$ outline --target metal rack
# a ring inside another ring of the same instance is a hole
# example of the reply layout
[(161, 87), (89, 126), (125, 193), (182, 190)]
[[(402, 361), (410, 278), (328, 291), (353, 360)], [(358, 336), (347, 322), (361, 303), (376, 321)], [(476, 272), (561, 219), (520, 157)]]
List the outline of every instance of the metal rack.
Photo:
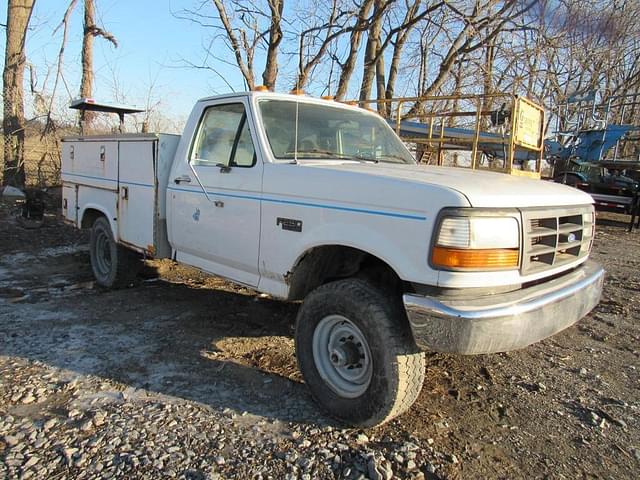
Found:
[(600, 161), (607, 159), (616, 161), (621, 158), (640, 160), (640, 142), (639, 127), (635, 125), (640, 108), (640, 94), (612, 95), (601, 101), (599, 90), (576, 93), (568, 97), (566, 101), (553, 109), (551, 114), (555, 121), (554, 142), (554, 152), (559, 159), (575, 158), (580, 161)]
[[(469, 153), (468, 169), (485, 169), (540, 179), (544, 149), (545, 112), (542, 107), (524, 97), (503, 93), (486, 95), (463, 95), (406, 97), (378, 100), (357, 100), (345, 102), (372, 110), (369, 105), (376, 104), (377, 112), (384, 116), (400, 137), (408, 144), (413, 145), (419, 161), (440, 165), (445, 164), (445, 154), (449, 151), (465, 152)], [(534, 163), (534, 169), (526, 169), (530, 161)], [(501, 105), (493, 109), (492, 105)]]

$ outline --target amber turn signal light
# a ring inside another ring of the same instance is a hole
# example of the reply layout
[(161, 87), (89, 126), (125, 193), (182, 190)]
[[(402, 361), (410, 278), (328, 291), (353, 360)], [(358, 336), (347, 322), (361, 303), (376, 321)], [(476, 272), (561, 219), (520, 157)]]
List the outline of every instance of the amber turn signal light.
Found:
[(455, 269), (498, 269), (517, 268), (519, 259), (519, 249), (457, 249), (437, 246), (433, 248), (432, 259), (433, 266)]

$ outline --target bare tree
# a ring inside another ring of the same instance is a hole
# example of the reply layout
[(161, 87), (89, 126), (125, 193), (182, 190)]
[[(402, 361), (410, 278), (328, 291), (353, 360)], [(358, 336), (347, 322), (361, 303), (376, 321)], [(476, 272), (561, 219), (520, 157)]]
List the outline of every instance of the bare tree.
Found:
[[(333, 0), (328, 16), (319, 15), (320, 19), (301, 32), (299, 36), (298, 55), (298, 73), (295, 85), (300, 89), (308, 82), (310, 73), (314, 69), (324, 60), (331, 45), (335, 45), (341, 37), (349, 34), (349, 38), (346, 58), (342, 62), (334, 52), (328, 55), (331, 60), (331, 74), (335, 63), (339, 65), (340, 74), (336, 89), (335, 97), (340, 100), (344, 99), (352, 75), (356, 65), (360, 47), (365, 32), (369, 31), (368, 39), (372, 38), (371, 32), (380, 28), (386, 9), (396, 0), (363, 0), (359, 3), (341, 2)], [(324, 90), (330, 90), (331, 85), (325, 83)], [(372, 50), (369, 44), (373, 41), (367, 40), (368, 50)]]
[(26, 36), (34, 5), (35, 0), (8, 0), (7, 7), (5, 62), (3, 73), (3, 97), (4, 115), (3, 122), (4, 144), (4, 156), (3, 185), (10, 185), (23, 188), (26, 183), (24, 161), (25, 124), (24, 109), (24, 72), (26, 60), (25, 49)]
[(304, 89), (314, 68), (319, 65), (326, 55), (331, 44), (340, 36), (348, 31), (345, 21), (339, 21), (349, 17), (348, 12), (339, 8), (338, 0), (332, 0), (330, 12), (327, 19), (321, 15), (315, 15), (315, 22), (303, 30), (299, 35), (298, 56), (298, 71), (293, 89)]
[[(390, 114), (389, 105), (381, 101), (394, 97), (395, 89), (405, 44), (415, 26), (433, 12), (439, 10), (443, 5), (443, 1), (426, 2), (424, 10), (420, 11), (422, 0), (406, 0), (402, 7), (389, 10), (391, 2), (384, 3), (378, 0), (377, 10), (387, 10), (387, 18), (389, 25), (385, 30), (382, 26), (382, 21), (373, 23), (370, 30), (365, 54), (363, 78), (360, 94), (360, 100), (367, 100), (370, 96), (375, 72), (376, 87), (378, 103), (378, 111), (385, 116)], [(393, 46), (393, 50), (390, 63), (388, 80), (386, 80), (386, 74), (384, 54), (389, 46)], [(393, 27), (390, 18), (392, 13), (398, 13), (402, 21)]]
[[(255, 85), (255, 78), (253, 68), (253, 61), (259, 37), (257, 30), (257, 22), (253, 19), (243, 20), (245, 27), (237, 28), (233, 26), (224, 4), (221, 0), (212, 0), (218, 12), (220, 21), (222, 24), (235, 57), (237, 65), (241, 72), (249, 89), (254, 89)], [(248, 32), (252, 33), (251, 38)]]
[(284, 6), (284, 0), (267, 0), (270, 13), (270, 18), (269, 33), (267, 43), (267, 50), (265, 66), (262, 76), (263, 78), (263, 83), (268, 89), (274, 91), (278, 74), (278, 60), (279, 46), (283, 38), (283, 34), (281, 26), (283, 6)]
[(494, 90), (508, 91), (530, 97), (544, 104), (552, 111), (576, 92), (599, 91), (602, 97), (614, 94), (633, 94), (637, 92), (640, 66), (637, 61), (640, 54), (639, 48), (640, 28), (636, 19), (640, 14), (640, 3), (626, 0), (565, 0), (558, 4), (540, 0), (533, 8), (504, 28), (500, 36), (495, 38), (493, 43), (493, 71), (490, 75)]
[[(444, 91), (451, 92), (454, 66), (463, 57), (469, 61), (468, 66), (475, 66), (475, 70), (465, 72), (466, 75), (480, 77), (480, 85), (483, 85), (481, 72), (485, 65), (479, 60), (487, 44), (491, 43), (498, 35), (513, 24), (538, 3), (538, 0), (529, 0), (525, 3), (521, 0), (480, 0), (473, 3), (472, 7), (465, 7), (463, 3), (443, 2), (440, 10), (432, 13), (439, 17), (438, 21), (428, 18), (427, 23), (439, 24), (435, 32), (436, 38), (423, 39), (422, 46), (428, 46), (426, 51), (422, 51), (421, 55), (429, 55), (431, 60), (428, 64), (422, 63), (421, 79), (418, 92), (418, 96), (432, 96)], [(414, 115), (424, 106), (418, 100), (408, 113)], [(424, 33), (428, 35), (434, 34), (431, 28), (425, 28)], [(476, 87), (472, 93), (480, 93)], [(437, 57), (439, 62), (433, 61), (433, 57)]]
[[(387, 37), (389, 42), (393, 42), (393, 51), (389, 69), (388, 79), (386, 83), (384, 98), (393, 98), (394, 94), (404, 47), (412, 30), (420, 19), (421, 15), (423, 19), (431, 11), (440, 8), (441, 2), (431, 6), (420, 15), (417, 13), (422, 0), (414, 0), (413, 3), (409, 4), (403, 21), (404, 28), (399, 29), (395, 32), (389, 32)], [(382, 85), (378, 84), (378, 98), (382, 97), (381, 92)], [(387, 104), (387, 116), (390, 112)], [(381, 49), (386, 47), (382, 44)]]
[(357, 56), (362, 38), (363, 33), (369, 26), (371, 21), (369, 14), (375, 0), (363, 0), (358, 9), (354, 24), (351, 30), (348, 55), (344, 63), (340, 63), (341, 71), (338, 83), (337, 90), (335, 95), (338, 100), (343, 100), (347, 92), (348, 85), (356, 64)]
[(363, 75), (360, 90), (359, 100), (365, 100), (369, 99), (376, 70), (376, 66), (379, 61), (383, 61), (383, 55), (377, 55), (380, 50), (380, 40), (382, 29), (382, 25), (384, 17), (382, 13), (386, 9), (390, 2), (386, 0), (374, 0), (374, 18), (368, 31), (367, 40), (365, 49)]
[[(93, 67), (93, 45), (95, 37), (100, 37), (111, 43), (114, 47), (118, 48), (118, 43), (114, 35), (97, 26), (95, 18), (95, 7), (94, 0), (84, 0), (84, 21), (82, 51), (82, 74), (80, 88), (80, 97), (91, 97), (93, 93), (94, 74)], [(80, 110), (80, 123), (81, 129), (91, 128), (94, 116), (94, 112)]]
[[(48, 134), (55, 130), (55, 125), (52, 118), (53, 110), (53, 105), (56, 98), (57, 89), (60, 79), (64, 80), (63, 72), (64, 60), (64, 55), (67, 43), (71, 16), (78, 0), (71, 0), (67, 8), (59, 25), (54, 29), (53, 34), (55, 34), (61, 27), (63, 31), (63, 34), (60, 48), (58, 53), (55, 78), (49, 102), (48, 108), (46, 112), (46, 120), (45, 127), (43, 130), (43, 136)], [(64, 86), (68, 88), (66, 82)]]
[[(197, 63), (187, 60), (183, 61), (189, 67), (209, 70), (213, 72), (225, 82), (229, 88), (233, 89), (232, 83), (219, 71), (217, 64), (222, 63), (235, 65), (239, 70), (248, 89), (254, 89), (256, 84), (255, 59), (258, 52), (265, 52), (265, 64), (262, 76), (264, 85), (273, 91), (278, 77), (278, 58), (280, 51), (280, 44), (284, 38), (282, 26), (284, 5), (284, 0), (199, 0), (196, 7), (191, 9), (183, 9), (174, 14), (178, 18), (185, 19), (216, 32), (205, 47), (205, 55), (202, 61)], [(223, 40), (234, 57), (233, 63), (226, 60), (220, 53), (216, 44)], [(215, 14), (210, 13), (210, 4), (214, 6)]]

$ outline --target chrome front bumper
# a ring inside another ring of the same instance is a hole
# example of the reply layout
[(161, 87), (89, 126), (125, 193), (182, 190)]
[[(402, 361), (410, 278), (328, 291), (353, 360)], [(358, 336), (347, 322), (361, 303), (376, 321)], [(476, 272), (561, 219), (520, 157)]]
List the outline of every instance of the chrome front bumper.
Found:
[(530, 287), (506, 293), (476, 297), (433, 297), (405, 294), (403, 300), (416, 344), (422, 349), (465, 354), (479, 354), (500, 352), (520, 349), (550, 336), (572, 325), (592, 310), (599, 302), (603, 286), (604, 270), (595, 262), (588, 260), (574, 271), (552, 280)]

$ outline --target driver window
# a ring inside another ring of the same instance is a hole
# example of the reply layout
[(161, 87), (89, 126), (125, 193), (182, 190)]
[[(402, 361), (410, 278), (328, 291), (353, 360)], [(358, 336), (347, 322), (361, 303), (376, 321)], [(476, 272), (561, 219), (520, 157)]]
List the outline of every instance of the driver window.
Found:
[(229, 166), (250, 167), (255, 164), (255, 153), (243, 104), (237, 103), (209, 107), (202, 118), (191, 157), (191, 163), (195, 165), (208, 166)]

